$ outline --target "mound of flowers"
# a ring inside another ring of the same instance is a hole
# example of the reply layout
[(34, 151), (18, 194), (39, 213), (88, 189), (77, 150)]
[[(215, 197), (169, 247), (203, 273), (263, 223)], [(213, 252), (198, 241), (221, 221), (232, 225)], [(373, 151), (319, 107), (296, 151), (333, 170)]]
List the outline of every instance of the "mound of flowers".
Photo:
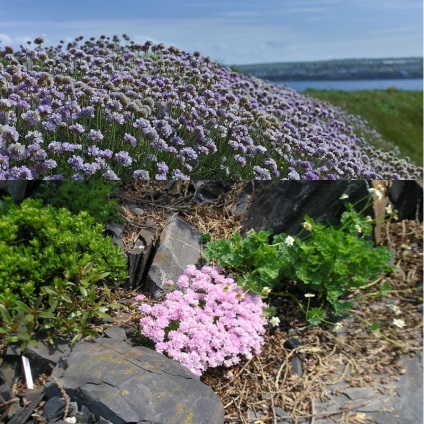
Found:
[(189, 53), (179, 49), (149, 42), (139, 45), (124, 35), (124, 43), (117, 37), (79, 38), (66, 46), (43, 48), (42, 38), (35, 39), (36, 48), (24, 47), (17, 51), (8, 46), (0, 49), (0, 179), (86, 179), (90, 178), (147, 180), (192, 179), (411, 179), (422, 178), (423, 170), (405, 160), (398, 159), (393, 152), (386, 153), (375, 149), (362, 138), (355, 135), (353, 128), (336, 109), (312, 99), (304, 97), (293, 90), (240, 74), (217, 64), (197, 52)]
[[(207, 368), (221, 366), (229, 367), (239, 362), (241, 356), (251, 358), (253, 353), (259, 354), (264, 340), (266, 320), (263, 312), (264, 304), (260, 296), (245, 292), (237, 286), (233, 279), (222, 275), (217, 268), (207, 267), (197, 270), (194, 265), (189, 265), (175, 283), (178, 288), (167, 293), (163, 301), (152, 306), (146, 303), (139, 305), (143, 316), (140, 321), (141, 333), (153, 341), (158, 352), (165, 354), (187, 367), (195, 374), (200, 376)], [(144, 296), (139, 294), (137, 300), (143, 300)], [(175, 284), (170, 280), (170, 285)]]

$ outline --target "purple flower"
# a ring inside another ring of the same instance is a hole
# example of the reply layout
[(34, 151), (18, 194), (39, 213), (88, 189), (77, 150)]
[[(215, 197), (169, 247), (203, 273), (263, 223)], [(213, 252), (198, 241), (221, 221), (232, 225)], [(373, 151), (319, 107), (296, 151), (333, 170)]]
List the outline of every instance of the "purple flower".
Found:
[(263, 180), (271, 180), (271, 176), (269, 171), (266, 169), (262, 168), (259, 166), (254, 166), (253, 169), (254, 175), (254, 179)]
[(25, 148), (22, 144), (17, 142), (18, 143), (15, 143), (11, 144), (7, 150), (10, 157), (10, 158), (14, 159), (21, 160), (28, 156)]
[(85, 131), (84, 127), (80, 124), (72, 124), (74, 125), (70, 125), (69, 128), (70, 131), (75, 132), (79, 134), (83, 133)]
[(104, 137), (101, 131), (96, 131), (98, 130), (91, 129), (88, 135), (87, 136), (88, 139), (95, 142), (98, 141), (102, 141)]
[(157, 163), (158, 173), (167, 175), (166, 174), (169, 170), (169, 168), (165, 162), (161, 162)]
[(71, 165), (74, 170), (79, 171), (83, 169), (83, 165), (84, 161), (82, 157), (73, 155), (71, 158), (69, 158), (67, 162)]
[(243, 167), (246, 165), (246, 159), (238, 154), (234, 156), (234, 158), (235, 162)]
[(15, 127), (14, 127), (7, 125), (2, 125), (4, 126), (0, 126), (1, 135), (1, 139), (6, 142), (17, 142), (19, 138), (19, 134)]
[(25, 166), (20, 166), (22, 167), (13, 167), (10, 169), (9, 176), (10, 179), (25, 180), (32, 180), (33, 176), (29, 168)]
[(139, 181), (150, 180), (149, 173), (148, 171), (144, 170), (136, 170), (135, 172), (134, 170), (133, 176), (134, 180)]
[(4, 155), (0, 154), (0, 169), (2, 170), (6, 170), (9, 166), (9, 157)]
[(117, 176), (115, 172), (109, 169), (101, 176), (107, 180), (119, 180), (121, 179)]
[(109, 149), (104, 149), (106, 150), (99, 150), (98, 152), (98, 156), (103, 159), (111, 159), (113, 155), (113, 151)]
[(137, 139), (133, 136), (127, 133), (125, 133), (124, 136), (124, 141), (129, 144), (133, 147), (135, 147), (137, 144)]
[(122, 151), (115, 154), (115, 159), (121, 164), (125, 166), (130, 166), (132, 162), (132, 158), (129, 156), (128, 152)]
[(155, 177), (156, 180), (166, 181), (167, 179), (167, 174), (159, 173), (161, 174), (156, 174)]

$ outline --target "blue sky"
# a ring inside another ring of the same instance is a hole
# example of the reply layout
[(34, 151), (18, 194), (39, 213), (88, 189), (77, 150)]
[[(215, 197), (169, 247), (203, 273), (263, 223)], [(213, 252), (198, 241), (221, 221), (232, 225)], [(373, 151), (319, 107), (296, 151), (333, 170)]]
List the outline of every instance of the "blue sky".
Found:
[(271, 62), (281, 62), (355, 58), (423, 56), (423, 0), (149, 0), (0, 0), (0, 44), (17, 46), (40, 35), (44, 36), (47, 44), (56, 45), (61, 40), (70, 41), (81, 34), (85, 38), (126, 33), (137, 42), (143, 42), (148, 39), (177, 47), (190, 52), (197, 50), (203, 54), (226, 65)]

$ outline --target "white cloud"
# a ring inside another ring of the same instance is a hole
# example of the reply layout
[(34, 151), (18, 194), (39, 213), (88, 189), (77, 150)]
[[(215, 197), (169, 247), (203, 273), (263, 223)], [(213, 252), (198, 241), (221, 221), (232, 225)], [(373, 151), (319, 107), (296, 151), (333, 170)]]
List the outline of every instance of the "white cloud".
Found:
[(0, 34), (0, 40), (3, 46), (4, 44), (8, 45), (12, 45), (13, 44), (12, 39), (11, 37), (5, 34)]

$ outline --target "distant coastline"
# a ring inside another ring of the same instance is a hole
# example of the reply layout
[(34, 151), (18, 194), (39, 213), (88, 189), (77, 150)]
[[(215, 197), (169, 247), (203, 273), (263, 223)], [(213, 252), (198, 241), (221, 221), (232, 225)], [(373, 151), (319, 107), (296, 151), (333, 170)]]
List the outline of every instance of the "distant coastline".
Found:
[(318, 81), (314, 80), (292, 81), (273, 81), (274, 84), (287, 86), (294, 89), (299, 92), (302, 92), (307, 89), (328, 90), (354, 91), (363, 90), (381, 90), (394, 89), (404, 91), (423, 91), (423, 79), (421, 78), (416, 79), (410, 78), (402, 78), (400, 79), (383, 79), (379, 80), (375, 79), (371, 80), (322, 80)]
[(272, 63), (245, 65), (234, 65), (233, 68), (242, 73), (251, 75), (271, 81), (337, 81), (370, 80), (423, 79), (423, 58), (384, 58), (382, 59), (351, 59), (308, 62)]

